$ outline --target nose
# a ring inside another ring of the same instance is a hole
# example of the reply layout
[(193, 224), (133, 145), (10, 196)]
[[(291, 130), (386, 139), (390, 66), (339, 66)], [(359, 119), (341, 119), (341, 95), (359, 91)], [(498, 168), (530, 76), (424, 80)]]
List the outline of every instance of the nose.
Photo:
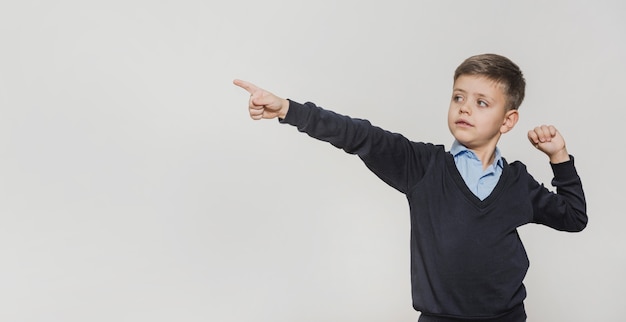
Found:
[(459, 111), (460, 114), (466, 113), (465, 114), (471, 115), (471, 107), (468, 101), (464, 101), (460, 106)]

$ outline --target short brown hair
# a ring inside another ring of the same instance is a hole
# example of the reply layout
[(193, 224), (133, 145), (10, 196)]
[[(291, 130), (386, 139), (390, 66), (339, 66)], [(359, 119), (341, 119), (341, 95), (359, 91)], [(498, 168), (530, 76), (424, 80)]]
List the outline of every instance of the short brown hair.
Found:
[(506, 106), (507, 110), (517, 110), (523, 101), (525, 94), (525, 80), (519, 67), (509, 59), (503, 56), (495, 54), (482, 54), (469, 57), (455, 69), (454, 80), (455, 82), (459, 76), (464, 75), (483, 76), (502, 85), (504, 92), (507, 97), (507, 102)]

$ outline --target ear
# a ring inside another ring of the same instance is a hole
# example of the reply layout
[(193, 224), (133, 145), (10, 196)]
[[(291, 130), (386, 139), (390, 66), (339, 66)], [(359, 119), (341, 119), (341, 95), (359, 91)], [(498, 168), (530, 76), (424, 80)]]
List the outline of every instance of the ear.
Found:
[(502, 125), (500, 129), (500, 133), (502, 134), (506, 133), (511, 130), (515, 126), (519, 119), (519, 114), (517, 110), (510, 110), (505, 113), (505, 116)]

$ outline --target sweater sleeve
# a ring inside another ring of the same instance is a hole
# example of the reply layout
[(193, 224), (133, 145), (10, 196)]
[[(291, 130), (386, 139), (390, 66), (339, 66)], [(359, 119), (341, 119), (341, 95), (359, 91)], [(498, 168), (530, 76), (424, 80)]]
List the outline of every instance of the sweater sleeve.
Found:
[(557, 164), (551, 164), (554, 176), (551, 183), (556, 189), (556, 193), (549, 191), (544, 187), (535, 182), (533, 205), (533, 222), (546, 225), (555, 229), (563, 231), (574, 232), (582, 231), (586, 227), (588, 220), (586, 209), (586, 202), (581, 180), (574, 165), (574, 159), (571, 155), (569, 161)]
[(426, 154), (419, 151), (424, 144), (415, 144), (399, 134), (389, 132), (372, 125), (368, 120), (353, 118), (324, 109), (310, 102), (302, 104), (290, 100), (288, 113), (280, 122), (296, 126), (299, 132), (303, 132), (314, 138), (327, 142), (338, 148), (342, 149), (348, 153), (357, 155), (364, 161), (368, 168), (389, 185), (405, 194), (414, 180), (421, 177), (415, 173), (415, 168), (423, 168), (416, 165), (425, 161), (419, 160), (419, 156)]

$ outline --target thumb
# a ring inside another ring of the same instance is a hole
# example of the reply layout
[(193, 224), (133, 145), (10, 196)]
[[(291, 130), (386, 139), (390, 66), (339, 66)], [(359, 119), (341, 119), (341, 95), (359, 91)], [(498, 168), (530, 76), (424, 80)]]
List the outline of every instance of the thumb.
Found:
[(263, 106), (270, 105), (275, 102), (275, 97), (270, 93), (263, 90), (261, 90), (256, 92), (252, 95), (250, 99), (252, 104), (256, 106)]

